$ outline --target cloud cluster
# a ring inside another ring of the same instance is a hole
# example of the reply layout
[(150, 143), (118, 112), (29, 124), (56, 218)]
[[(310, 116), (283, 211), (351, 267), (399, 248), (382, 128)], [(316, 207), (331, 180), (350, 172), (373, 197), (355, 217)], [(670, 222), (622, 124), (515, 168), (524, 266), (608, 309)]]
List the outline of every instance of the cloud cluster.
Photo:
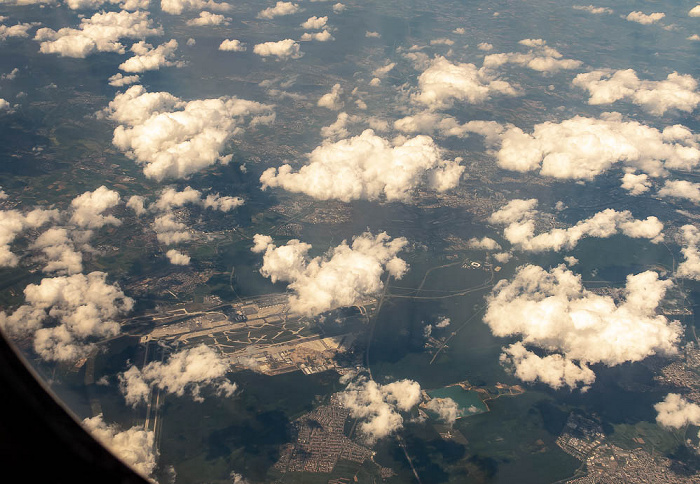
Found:
[(185, 102), (167, 92), (148, 93), (141, 85), (129, 87), (126, 92), (117, 94), (106, 110), (108, 117), (120, 124), (114, 131), (113, 144), (144, 166), (144, 175), (159, 181), (168, 178), (185, 178), (218, 162), (225, 164), (230, 161), (232, 155), (221, 155), (231, 137), (242, 130), (241, 124), (246, 117), (252, 117), (251, 125), (274, 121), (274, 112), (270, 106), (233, 97), (225, 97)]
[(623, 175), (621, 187), (629, 192), (630, 195), (637, 196), (646, 192), (651, 188), (651, 183), (649, 180), (649, 176), (645, 174), (636, 174), (630, 171)]
[[(533, 265), (526, 265), (518, 269), (512, 281), (501, 280), (487, 298), (487, 309), (484, 320), (495, 336), (504, 337), (518, 336), (523, 340), (504, 349), (502, 359), (513, 365), (517, 376), (526, 381), (541, 381), (555, 388), (567, 387), (574, 388), (579, 384), (590, 385), (595, 376), (588, 367), (589, 364), (601, 363), (610, 366), (639, 361), (653, 354), (674, 354), (682, 334), (681, 324), (677, 321), (668, 321), (664, 316), (657, 314), (657, 309), (672, 281), (660, 280), (657, 273), (650, 271), (628, 276), (622, 300), (618, 303), (610, 296), (596, 294), (584, 288), (580, 277), (561, 265), (548, 271)], [(536, 347), (550, 354), (543, 358), (525, 347)]]
[(82, 272), (82, 254), (75, 249), (75, 243), (71, 235), (76, 235), (69, 232), (66, 228), (52, 227), (41, 234), (32, 245), (31, 247), (42, 251), (47, 260), (47, 265), (41, 270), (46, 273), (69, 274), (76, 274)]
[(115, 191), (102, 186), (91, 192), (86, 192), (78, 196), (71, 201), (71, 208), (73, 212), (70, 218), (70, 222), (78, 227), (91, 229), (100, 228), (106, 225), (121, 225), (121, 221), (112, 215), (104, 215), (104, 212), (118, 205), (120, 201), (120, 195)]
[(47, 28), (41, 28), (36, 32), (35, 40), (40, 42), (40, 52), (47, 54), (57, 54), (68, 57), (83, 58), (94, 52), (108, 52), (125, 53), (125, 48), (119, 41), (124, 38), (131, 39), (143, 39), (149, 36), (162, 35), (162, 28), (153, 26), (152, 20), (148, 16), (148, 12), (141, 11), (131, 12), (122, 10), (118, 12), (99, 12), (88, 18), (83, 18), (78, 29), (65, 27), (57, 31)]
[(396, 65), (397, 64), (392, 62), (387, 64), (372, 71), (373, 75), (378, 78), (382, 78), (386, 76)]
[(142, 10), (147, 10), (150, 6), (151, 0), (110, 0), (110, 3), (114, 4), (118, 4), (122, 10), (127, 10), (132, 11), (141, 9)]
[(191, 260), (190, 256), (182, 253), (175, 249), (167, 250), (166, 256), (172, 265), (189, 265)]
[(581, 61), (569, 59), (564, 59), (562, 54), (554, 48), (548, 46), (546, 42), (542, 39), (523, 39), (518, 43), (531, 49), (526, 53), (501, 53), (486, 55), (483, 62), (483, 67), (489, 69), (496, 69), (507, 63), (524, 66), (536, 71), (550, 73), (556, 72), (560, 70), (565, 70), (576, 69), (582, 65)]
[(288, 289), (293, 292), (289, 299), (290, 310), (310, 317), (336, 308), (351, 306), (364, 297), (376, 294), (383, 288), (381, 277), (386, 270), (393, 278), (400, 279), (407, 270), (407, 263), (396, 255), (408, 244), (405, 238), (392, 239), (384, 232), (374, 236), (368, 232), (354, 238), (350, 246), (346, 241), (328, 251), (325, 255), (311, 258), (307, 255), (312, 246), (295, 239), (282, 246), (277, 247), (269, 236), (255, 235), (253, 252), (263, 254), (263, 261), (260, 273), (274, 282), (281, 281), (290, 282)]
[(478, 69), (474, 64), (466, 63), (452, 63), (442, 56), (436, 56), (418, 78), (419, 91), (411, 97), (414, 102), (432, 109), (441, 109), (451, 107), (455, 101), (473, 104), (481, 103), (488, 100), (495, 94), (514, 96), (518, 93), (515, 88), (507, 82), (496, 78), (492, 72), (482, 69)]
[(59, 218), (59, 214), (58, 210), (52, 210), (36, 209), (25, 214), (19, 211), (15, 210), (0, 211), (0, 267), (16, 267), (20, 259), (11, 252), (11, 245), (17, 237), (21, 233), (28, 229), (35, 229), (50, 222)]
[[(150, 4), (150, 0), (67, 0), (66, 4), (71, 10), (92, 9), (96, 9), (102, 6), (106, 3), (109, 3), (113, 5), (119, 5), (120, 9), (131, 11), (141, 9), (145, 10), (149, 8)], [(44, 3), (53, 3), (51, 0)], [(32, 2), (36, 4), (40, 2)]]
[(459, 408), (456, 402), (450, 398), (432, 398), (426, 405), (427, 409), (437, 414), (439, 418), (449, 425), (453, 424), (459, 416)]
[(613, 209), (606, 209), (566, 229), (555, 228), (547, 232), (535, 235), (535, 223), (534, 219), (538, 213), (536, 208), (538, 202), (534, 199), (527, 200), (515, 199), (491, 215), (489, 221), (495, 224), (506, 225), (502, 236), (519, 250), (528, 252), (559, 251), (563, 249), (569, 250), (576, 246), (580, 240), (586, 237), (607, 238), (620, 233), (633, 238), (646, 238), (655, 243), (663, 241), (663, 225), (654, 215), (642, 220), (635, 219), (629, 211), (617, 211)]
[(376, 200), (383, 197), (389, 200), (406, 200), (411, 191), (426, 181), (428, 186), (438, 191), (446, 191), (457, 186), (464, 170), (459, 158), (453, 161), (442, 159), (440, 150), (429, 136), (419, 136), (406, 140), (398, 140), (396, 144), (374, 134), (373, 130), (366, 130), (361, 135), (335, 142), (326, 141), (308, 155), (309, 163), (303, 166), (296, 172), (287, 163), (278, 169), (269, 168), (260, 177), (263, 188), (280, 187), (291, 192), (300, 192), (321, 200), (336, 199), (347, 202), (359, 199)]
[(202, 26), (229, 25), (232, 19), (223, 15), (219, 14), (213, 14), (207, 11), (202, 11), (199, 16), (193, 19), (188, 20), (186, 23), (189, 26)]
[(657, 413), (656, 422), (663, 426), (677, 429), (690, 425), (700, 426), (700, 405), (695, 404), (688, 401), (678, 394), (671, 393), (667, 395), (663, 401), (653, 405)]
[(676, 270), (676, 277), (685, 278), (696, 280), (700, 280), (700, 232), (695, 226), (687, 224), (681, 227), (681, 235), (684, 245), (680, 252), (684, 255), (684, 259), (678, 266)]
[(657, 22), (665, 17), (665, 13), (660, 12), (656, 12), (649, 14), (645, 14), (640, 11), (633, 11), (628, 14), (626, 18), (627, 21), (634, 22), (644, 25), (649, 25)]
[(221, 42), (218, 49), (222, 51), (241, 52), (246, 50), (246, 46), (239, 41), (240, 40), (235, 39), (226, 39)]
[(230, 397), (238, 387), (226, 378), (229, 367), (228, 361), (214, 350), (203, 344), (192, 348), (188, 348), (172, 354), (168, 358), (165, 362), (155, 361), (149, 363), (141, 369), (133, 366), (119, 375), (120, 388), (128, 405), (135, 406), (146, 402), (152, 388), (156, 388), (168, 393), (181, 397), (186, 394), (190, 394), (195, 401), (203, 401), (201, 394), (202, 387), (209, 386), (213, 388), (218, 395)]
[(454, 41), (448, 38), (438, 38), (436, 39), (431, 39), (429, 43), (431, 46), (442, 45), (450, 46), (454, 45)]
[(494, 240), (488, 237), (484, 237), (481, 239), (475, 238), (471, 238), (468, 242), (468, 246), (473, 249), (480, 250), (490, 250), (488, 251), (496, 250), (500, 250), (501, 246)]
[(363, 420), (358, 427), (369, 443), (373, 443), (382, 438), (392, 434), (403, 427), (403, 418), (400, 412), (408, 412), (421, 401), (421, 387), (417, 382), (406, 379), (382, 385), (370, 380), (360, 379), (359, 381), (350, 383), (340, 397), (342, 404), (349, 410), (352, 417)]
[(188, 186), (181, 191), (171, 187), (168, 187), (162, 190), (158, 198), (149, 208), (154, 211), (168, 212), (175, 208), (190, 204), (221, 211), (226, 212), (230, 211), (244, 204), (244, 200), (238, 197), (222, 196), (218, 194), (210, 194), (204, 197), (201, 191), (192, 188)]
[(344, 105), (344, 103), (341, 99), (341, 95), (343, 94), (343, 90), (340, 84), (336, 83), (332, 88), (331, 91), (325, 94), (318, 100), (317, 104), (318, 106), (328, 108), (328, 109), (337, 111), (341, 109)]
[(155, 48), (150, 44), (141, 41), (132, 45), (131, 50), (135, 55), (123, 62), (118, 68), (129, 73), (141, 73), (152, 70), (158, 70), (164, 66), (183, 65), (170, 60), (173, 58), (178, 47), (178, 42), (172, 38), (169, 42), (162, 44)]
[[(192, 236), (190, 229), (182, 222), (177, 220), (173, 210), (188, 205), (196, 205), (206, 209), (228, 212), (244, 204), (244, 200), (238, 197), (222, 196), (218, 194), (208, 194), (205, 198), (200, 191), (187, 186), (182, 191), (169, 187), (162, 190), (157, 200), (145, 208), (145, 198), (140, 196), (132, 196), (127, 203), (127, 207), (132, 208), (138, 217), (150, 212), (156, 214), (153, 225), (158, 241), (167, 245), (172, 245), (191, 240)], [(189, 264), (189, 257), (186, 263), (184, 257), (168, 256), (172, 263)], [(175, 251), (170, 251), (173, 255)]]
[(310, 33), (309, 32), (303, 34), (300, 39), (302, 41), (312, 41), (325, 42), (335, 40), (335, 39), (328, 30), (324, 30), (320, 32)]
[(46, 273), (69, 274), (76, 274), (82, 271), (82, 255), (78, 250), (91, 250), (88, 243), (93, 234), (93, 230), (101, 228), (107, 225), (118, 226), (123, 222), (107, 212), (119, 205), (121, 198), (117, 192), (102, 186), (92, 191), (85, 192), (71, 200), (70, 210), (61, 215), (65, 217), (69, 215), (67, 222), (49, 229), (38, 237), (31, 247), (42, 251), (47, 259), (47, 265), (41, 270)]
[(339, 139), (348, 137), (349, 133), (347, 129), (348, 124), (357, 120), (356, 116), (350, 116), (344, 112), (339, 113), (335, 122), (330, 125), (321, 128), (320, 132), (323, 137), (327, 139)]
[(205, 9), (216, 11), (228, 11), (232, 8), (230, 4), (222, 2), (218, 3), (213, 0), (161, 0), (161, 10), (172, 15), (179, 15), (184, 11), (188, 10), (188, 11), (192, 10), (199, 11)]
[(500, 135), (506, 130), (503, 126), (494, 121), (488, 121), (474, 120), (461, 124), (454, 117), (439, 113), (428, 111), (424, 111), (416, 114), (407, 116), (399, 119), (394, 122), (394, 128), (404, 133), (418, 133), (429, 134), (438, 133), (442, 136), (466, 137), (473, 133), (478, 134), (485, 137), (486, 143), (490, 145), (497, 144), (500, 140)]
[(192, 239), (192, 234), (191, 234), (188, 226), (176, 219), (174, 213), (166, 213), (166, 214), (159, 216), (154, 219), (153, 228), (156, 233), (157, 239), (160, 242), (166, 245), (173, 245), (188, 241)]
[(108, 225), (120, 225), (121, 221), (112, 215), (104, 213), (119, 204), (120, 198), (119, 193), (102, 186), (95, 190), (83, 193), (72, 200), (70, 208), (66, 211), (37, 209), (24, 213), (14, 210), (0, 211), (0, 266), (16, 266), (20, 259), (11, 252), (11, 245), (17, 236), (28, 229), (37, 229), (49, 223), (53, 223), (52, 227), (42, 233), (28, 247), (42, 251), (47, 260), (47, 264), (41, 271), (49, 273), (72, 274), (82, 272), (82, 254), (75, 249), (79, 247), (88, 247), (87, 243), (93, 234), (93, 230)]
[(256, 44), (253, 49), (254, 53), (262, 57), (275, 57), (279, 60), (297, 59), (305, 55), (301, 52), (299, 43), (291, 39), (285, 39), (277, 42), (268, 42)]
[(321, 17), (315, 16), (310, 17), (304, 22), (300, 25), (303, 29), (312, 30), (310, 29), (316, 30), (324, 29), (327, 25), (328, 17), (326, 16)]
[(124, 295), (117, 284), (109, 284), (106, 280), (107, 274), (100, 272), (93, 272), (89, 274), (77, 274), (43, 279), (39, 284), (30, 284), (24, 289), (25, 303), (11, 314), (0, 312), (0, 327), (12, 334), (32, 334), (34, 351), (43, 359), (49, 361), (74, 361), (89, 354), (95, 347), (94, 339), (116, 336), (120, 331), (120, 324), (114, 320), (132, 309), (134, 300)]
[(22, 5), (52, 5), (57, 2), (54, 0), (3, 0), (2, 4), (3, 3), (21, 6)]
[(595, 373), (585, 364), (575, 362), (560, 354), (553, 354), (542, 357), (527, 349), (520, 341), (503, 348), (503, 352), (500, 357), (500, 361), (504, 364), (513, 366), (515, 376), (523, 381), (532, 383), (538, 381), (555, 389), (566, 387), (572, 389), (582, 385), (584, 392), (595, 380)]
[(144, 429), (140, 426), (134, 426), (127, 430), (120, 430), (116, 424), (109, 424), (105, 423), (101, 414), (95, 417), (87, 418), (82, 421), (83, 427), (96, 439), (125, 463), (145, 478), (150, 477), (155, 469), (157, 456), (155, 444), (155, 435), (153, 431)]
[(277, 1), (274, 7), (270, 7), (263, 10), (258, 13), (257, 18), (264, 19), (272, 19), (276, 17), (290, 15), (296, 13), (300, 11), (299, 5), (291, 2)]
[(37, 25), (36, 23), (23, 23), (19, 23), (11, 26), (0, 24), (0, 41), (4, 41), (8, 38), (14, 37), (21, 38), (25, 38), (29, 36), (28, 31), (31, 28)]
[(700, 162), (699, 137), (682, 125), (667, 126), (663, 132), (635, 121), (624, 121), (619, 113), (606, 113), (600, 119), (577, 116), (558, 123), (546, 122), (535, 125), (531, 135), (516, 127), (509, 127), (500, 135), (501, 145), (496, 154), (498, 165), (505, 169), (523, 172), (537, 170), (543, 175), (556, 178), (590, 180), (619, 163), (635, 168), (654, 176), (664, 175), (667, 169), (691, 169)]
[(623, 99), (627, 99), (655, 115), (662, 115), (669, 110), (676, 110), (691, 113), (700, 103), (700, 92), (697, 91), (698, 83), (692, 76), (679, 74), (675, 72), (669, 74), (665, 80), (660, 81), (640, 80), (633, 69), (625, 70), (597, 70), (577, 75), (572, 84), (588, 91), (590, 95), (588, 103), (592, 105), (610, 104)]
[(574, 5), (572, 8), (576, 10), (583, 11), (593, 14), (597, 15), (606, 14), (612, 14), (613, 10), (609, 8), (605, 7), (598, 7), (591, 5), (584, 6), (578, 5)]
[(658, 195), (662, 197), (669, 197), (687, 199), (697, 203), (700, 202), (700, 183), (696, 183), (684, 180), (666, 180), (663, 187), (659, 190)]
[(119, 72), (108, 79), (109, 85), (115, 87), (121, 87), (140, 82), (140, 76), (137, 75), (125, 76)]

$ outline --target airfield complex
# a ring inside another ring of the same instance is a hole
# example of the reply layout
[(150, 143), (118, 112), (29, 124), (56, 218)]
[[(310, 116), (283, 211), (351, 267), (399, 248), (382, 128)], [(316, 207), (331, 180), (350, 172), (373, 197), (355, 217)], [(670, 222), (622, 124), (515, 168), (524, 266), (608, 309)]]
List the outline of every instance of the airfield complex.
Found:
[[(339, 363), (338, 356), (351, 352), (359, 341), (356, 333), (326, 335), (317, 321), (290, 313), (287, 294), (269, 294), (225, 303), (216, 296), (205, 296), (201, 303), (180, 303), (129, 319), (124, 326), (147, 347), (153, 343), (167, 343), (166, 347), (188, 347), (204, 344), (215, 348), (229, 359), (232, 371), (252, 370), (270, 376), (299, 371), (307, 375), (332, 370), (342, 374), (363, 369), (361, 360)], [(339, 464), (358, 469), (368, 465), (374, 469), (373, 474), (385, 479), (396, 475), (392, 469), (383, 467), (374, 462), (374, 453), (355, 433), (356, 422), (342, 404), (337, 393), (327, 402), (291, 422), (292, 440), (280, 449), (279, 457), (273, 468), (278, 475), (303, 477), (305, 473), (332, 474)], [(608, 441), (598, 420), (572, 413), (556, 443), (565, 452), (582, 462), (581, 467), (569, 482), (575, 484), (632, 482), (682, 484), (698, 482), (700, 474), (684, 475), (673, 471), (673, 461), (642, 448), (625, 449)], [(418, 411), (420, 416), (431, 420), (432, 425), (441, 438), (462, 445), (468, 445), (468, 440), (456, 427), (442, 423), (426, 408), (431, 398), (443, 398), (441, 392), (452, 387), (461, 387), (465, 397), (469, 394), (476, 395), (483, 408), (463, 402), (459, 403), (458, 419), (489, 410), (487, 401), (506, 396), (517, 396), (525, 391), (520, 385), (498, 384), (493, 388), (474, 387), (466, 381), (437, 390), (423, 392), (423, 401)], [(689, 343), (679, 358), (658, 368), (656, 381), (682, 393), (689, 401), (700, 402), (700, 351), (695, 343)], [(463, 269), (484, 271), (492, 277), (484, 285), (491, 284), (495, 270), (489, 260), (478, 262), (454, 255), (445, 266), (460, 265)], [(369, 322), (382, 302), (371, 296), (355, 304), (357, 311), (350, 316)], [(162, 395), (155, 391), (149, 400), (146, 424), (157, 432)], [(447, 345), (450, 338), (428, 336), (424, 346), (430, 351), (438, 351)], [(683, 317), (687, 311), (677, 309), (675, 297), (664, 313)], [(592, 290), (616, 298), (620, 297), (620, 290), (605, 287)], [(450, 250), (463, 250), (464, 241), (452, 238)], [(151, 359), (165, 356), (161, 345), (161, 353), (153, 352)], [(200, 280), (182, 281), (196, 286)], [(405, 297), (397, 287), (399, 293), (390, 297)], [(407, 459), (411, 461), (408, 450), (404, 447)], [(453, 398), (459, 399), (461, 393), (457, 391)]]
[[(306, 375), (334, 369), (344, 373), (335, 360), (336, 355), (347, 352), (355, 342), (356, 336), (351, 333), (324, 337), (316, 325), (313, 330), (307, 319), (289, 313), (286, 294), (273, 294), (245, 299), (225, 305), (217, 297), (209, 297), (204, 304), (196, 305), (181, 304), (174, 308), (139, 318), (140, 322), (155, 323), (155, 327), (141, 337), (140, 342), (162, 341), (181, 346), (193, 346), (203, 343), (216, 348), (229, 358), (233, 370), (249, 369), (268, 375), (276, 375), (300, 370)], [(376, 308), (376, 298), (367, 298), (357, 304), (360, 316), (366, 317)]]

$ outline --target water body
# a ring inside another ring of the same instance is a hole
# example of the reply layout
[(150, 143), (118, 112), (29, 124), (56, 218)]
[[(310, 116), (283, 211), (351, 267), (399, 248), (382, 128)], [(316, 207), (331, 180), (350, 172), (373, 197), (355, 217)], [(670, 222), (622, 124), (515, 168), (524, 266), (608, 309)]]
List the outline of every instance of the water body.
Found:
[(458, 413), (459, 417), (464, 417), (478, 414), (488, 412), (489, 408), (482, 400), (479, 392), (472, 390), (467, 390), (458, 385), (455, 385), (435, 390), (427, 391), (428, 395), (432, 398), (451, 398), (458, 406)]

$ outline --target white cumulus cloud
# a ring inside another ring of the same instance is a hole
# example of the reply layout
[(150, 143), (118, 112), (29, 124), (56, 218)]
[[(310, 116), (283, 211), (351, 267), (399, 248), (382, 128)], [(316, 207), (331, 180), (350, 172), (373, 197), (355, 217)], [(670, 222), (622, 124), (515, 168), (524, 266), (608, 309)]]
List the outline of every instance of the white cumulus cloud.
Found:
[(442, 159), (440, 150), (430, 137), (422, 136), (400, 141), (394, 146), (390, 141), (375, 135), (372, 130), (366, 130), (359, 136), (334, 142), (326, 141), (308, 155), (309, 163), (301, 167), (298, 172), (293, 172), (290, 165), (267, 169), (260, 177), (263, 188), (280, 187), (289, 191), (300, 192), (321, 200), (334, 199), (349, 201), (359, 199), (375, 200), (383, 197), (389, 200), (406, 200), (410, 195), (410, 191), (426, 182), (428, 186), (438, 191), (443, 191), (456, 187), (465, 168), (459, 164), (460, 159), (452, 161)]
[[(496, 337), (520, 337), (521, 341), (504, 349), (502, 359), (514, 365), (516, 374), (527, 381), (540, 380), (556, 388), (567, 386), (573, 389), (577, 384), (590, 385), (594, 377), (587, 365), (599, 363), (611, 366), (638, 361), (655, 354), (675, 354), (683, 329), (679, 321), (671, 321), (656, 312), (666, 292), (674, 284), (669, 280), (661, 280), (656, 272), (650, 271), (628, 276), (621, 301), (617, 302), (611, 296), (595, 294), (584, 287), (580, 277), (561, 265), (548, 271), (538, 266), (526, 265), (518, 269), (512, 281), (501, 280), (487, 298), (488, 305), (484, 320)], [(550, 355), (542, 357), (529, 350), (525, 346), (540, 348)]]
[(295, 239), (282, 246), (277, 247), (269, 236), (255, 235), (253, 252), (263, 254), (263, 262), (260, 271), (263, 276), (268, 277), (274, 282), (280, 281), (289, 282), (288, 288), (293, 292), (289, 299), (290, 308), (293, 312), (309, 316), (319, 314), (336, 308), (351, 306), (363, 297), (376, 294), (384, 287), (381, 278), (385, 271), (395, 278), (400, 279), (407, 270), (407, 263), (396, 255), (408, 244), (405, 238), (392, 238), (383, 232), (375, 236), (367, 232), (354, 238), (350, 245), (345, 240), (322, 256), (311, 258), (307, 255), (312, 246)]
[(361, 379), (359, 381), (350, 383), (341, 395), (341, 401), (353, 417), (361, 420), (359, 428), (369, 443), (373, 443), (382, 438), (392, 434), (403, 427), (403, 418), (400, 412), (408, 412), (421, 401), (421, 387), (417, 382), (410, 380), (402, 380), (383, 385), (378, 384), (374, 381)]
[(227, 11), (232, 8), (230, 4), (222, 2), (218, 3), (212, 0), (161, 0), (161, 9), (165, 12), (174, 15), (179, 15), (184, 11), (188, 11), (192, 10), (199, 11), (206, 9), (216, 11)]
[(644, 25), (649, 25), (657, 22), (665, 17), (665, 13), (660, 12), (656, 12), (648, 14), (644, 14), (643, 12), (639, 11), (634, 11), (627, 14), (626, 20)]
[(681, 251), (685, 259), (677, 266), (676, 273), (677, 277), (700, 280), (700, 231), (692, 225), (687, 225), (681, 226), (681, 237), (684, 245)]
[(271, 19), (276, 17), (290, 15), (296, 13), (300, 11), (299, 5), (291, 2), (278, 1), (274, 7), (270, 7), (263, 10), (258, 13), (257, 17), (263, 19)]
[(221, 42), (218, 49), (222, 51), (241, 52), (246, 50), (246, 46), (239, 41), (240, 40), (235, 39), (226, 39)]
[[(133, 300), (125, 295), (117, 284), (109, 284), (106, 280), (107, 274), (100, 272), (93, 272), (89, 274), (78, 274), (42, 279), (39, 284), (30, 284), (24, 289), (25, 303), (11, 314), (0, 312), (0, 326), (12, 334), (29, 334), (33, 336), (33, 346), (36, 353), (46, 361), (74, 361), (89, 354), (95, 347), (94, 339), (116, 336), (120, 331), (120, 324), (114, 319), (130, 311), (133, 306)], [(47, 321), (50, 325), (44, 326)]]
[(576, 10), (585, 11), (589, 13), (598, 15), (605, 14), (612, 14), (613, 10), (609, 8), (605, 7), (597, 7), (593, 5), (588, 5), (584, 6), (578, 5), (574, 5), (572, 8)]
[(139, 84), (117, 95), (106, 110), (108, 117), (120, 124), (114, 131), (113, 144), (144, 167), (144, 174), (159, 181), (168, 178), (184, 178), (217, 163), (227, 164), (232, 157), (222, 153), (231, 137), (242, 130), (242, 124), (246, 117), (252, 118), (251, 124), (269, 123), (275, 118), (271, 106), (232, 97), (225, 97), (185, 102), (166, 92), (149, 93)]
[(33, 23), (18, 23), (11, 26), (0, 24), (0, 41), (4, 41), (8, 38), (14, 37), (19, 38), (24, 38), (29, 37), (28, 30), (39, 24)]
[(340, 84), (336, 83), (332, 88), (331, 91), (325, 94), (318, 100), (317, 104), (318, 106), (328, 108), (328, 109), (338, 111), (344, 106), (344, 102), (340, 98), (343, 92), (343, 90)]
[(46, 54), (57, 54), (68, 57), (84, 58), (88, 55), (95, 52), (108, 52), (125, 53), (125, 48), (119, 41), (123, 39), (143, 39), (149, 36), (162, 35), (162, 29), (154, 26), (146, 11), (127, 12), (123, 10), (118, 12), (99, 12), (88, 18), (83, 18), (78, 28), (62, 28), (57, 31), (47, 28), (41, 28), (36, 32), (35, 40), (40, 42), (40, 52)]
[(237, 386), (226, 378), (229, 367), (228, 360), (209, 347), (203, 344), (198, 346), (182, 350), (169, 356), (165, 362), (155, 361), (149, 363), (141, 369), (133, 365), (119, 376), (120, 388), (128, 405), (135, 406), (146, 401), (151, 388), (157, 388), (168, 393), (181, 397), (188, 393), (196, 401), (203, 401), (201, 394), (202, 387), (210, 386), (220, 395), (230, 397), (235, 391)]
[(268, 42), (256, 44), (253, 49), (254, 53), (262, 57), (275, 57), (279, 60), (296, 59), (301, 58), (303, 54), (300, 49), (300, 45), (292, 39), (286, 39), (276, 42)]
[(519, 250), (528, 252), (559, 251), (563, 249), (569, 250), (575, 247), (581, 239), (588, 237), (607, 238), (620, 233), (632, 238), (646, 238), (655, 244), (663, 241), (663, 225), (654, 215), (642, 220), (635, 219), (629, 211), (617, 211), (613, 209), (608, 209), (601, 211), (569, 228), (556, 228), (549, 231), (535, 235), (535, 229), (536, 225), (534, 219), (538, 212), (535, 208), (538, 200), (533, 199), (527, 200), (515, 199), (490, 216), (490, 223), (506, 225), (503, 234), (504, 238)]
[(514, 96), (518, 93), (513, 86), (507, 82), (496, 78), (493, 74), (482, 69), (478, 69), (474, 64), (466, 63), (453, 63), (441, 56), (436, 56), (430, 63), (428, 68), (421, 73), (418, 79), (419, 91), (412, 96), (413, 101), (433, 109), (449, 108), (457, 101), (473, 104), (481, 103), (488, 100), (495, 94)]
[(304, 22), (301, 25), (302, 28), (311, 30), (312, 29), (319, 30), (325, 28), (327, 25), (328, 17), (326, 16), (321, 17), (315, 16), (310, 17)]
[(322, 30), (324, 31), (313, 33), (304, 33), (299, 40), (304, 41), (312, 41), (325, 42), (335, 40), (335, 39), (328, 30)]
[(666, 427), (681, 428), (690, 425), (700, 426), (700, 405), (690, 402), (678, 394), (671, 393), (666, 396), (664, 400), (654, 405), (657, 415), (656, 422)]
[(658, 195), (662, 197), (669, 197), (687, 199), (696, 202), (700, 202), (700, 183), (696, 183), (684, 180), (666, 180), (663, 187), (659, 190)]
[(136, 75), (125, 76), (121, 73), (117, 73), (108, 79), (109, 85), (116, 87), (121, 87), (140, 82), (140, 76)]
[[(149, 8), (150, 4), (150, 0), (67, 0), (66, 5), (73, 10), (92, 9), (96, 9), (107, 3), (114, 5), (118, 5), (123, 10), (127, 10), (132, 11), (141, 9), (145, 10)], [(52, 2), (44, 2), (47, 3), (54, 3)]]
[(120, 195), (115, 191), (102, 186), (91, 192), (86, 192), (78, 196), (71, 201), (71, 207), (73, 211), (70, 222), (81, 228), (100, 228), (106, 225), (121, 225), (121, 221), (112, 215), (104, 215), (104, 212), (118, 205), (120, 201)]
[(186, 24), (190, 26), (206, 26), (225, 25), (229, 25), (232, 19), (223, 15), (219, 14), (214, 14), (210, 12), (206, 11), (202, 11), (199, 16), (193, 19), (187, 21)]
[(39, 249), (43, 252), (47, 260), (47, 265), (41, 269), (46, 273), (69, 274), (76, 274), (82, 272), (82, 254), (75, 249), (74, 242), (70, 236), (67, 228), (52, 227), (41, 234), (32, 245), (32, 248)]
[(23, 213), (17, 210), (10, 210), (0, 211), (0, 267), (16, 267), (19, 262), (19, 257), (11, 252), (11, 245), (20, 233), (28, 229), (36, 229), (48, 223), (53, 220), (57, 220), (60, 215), (58, 210), (35, 209), (27, 213)]
[(154, 431), (146, 430), (141, 426), (134, 426), (127, 430), (122, 430), (115, 424), (108, 424), (104, 422), (102, 414), (94, 417), (84, 419), (81, 424), (96, 439), (119, 458), (144, 477), (149, 478), (155, 469), (157, 456)]
[(191, 260), (190, 256), (182, 253), (175, 249), (167, 250), (166, 256), (172, 265), (189, 265)]
[(439, 418), (449, 425), (453, 425), (459, 415), (459, 408), (456, 402), (450, 398), (432, 398), (426, 405), (427, 409), (437, 414)]
[(158, 70), (163, 66), (173, 66), (179, 64), (172, 61), (179, 44), (172, 38), (169, 42), (162, 44), (155, 48), (150, 44), (141, 41), (132, 45), (131, 50), (135, 55), (124, 62), (118, 67), (127, 73), (141, 73), (152, 70)]
[(633, 69), (625, 70), (599, 70), (580, 74), (572, 81), (573, 85), (586, 90), (590, 93), (589, 104), (595, 105), (610, 104), (619, 100), (627, 99), (655, 115), (662, 115), (669, 110), (678, 110), (684, 112), (692, 112), (700, 103), (700, 93), (697, 89), (698, 85), (697, 81), (690, 75), (682, 75), (675, 72), (669, 74), (665, 80), (658, 81), (640, 80)]
[(484, 59), (483, 68), (494, 69), (509, 63), (524, 66), (536, 71), (550, 73), (556, 72), (560, 70), (566, 70), (578, 68), (582, 65), (581, 61), (570, 59), (565, 59), (561, 53), (548, 45), (543, 39), (524, 39), (519, 42), (522, 46), (530, 47), (528, 53), (500, 53), (487, 55)]
[(629, 192), (630, 195), (637, 196), (646, 192), (651, 188), (651, 183), (647, 174), (636, 174), (632, 172), (628, 172), (623, 175), (621, 187)]
[(556, 178), (590, 180), (608, 170), (618, 163), (635, 168), (654, 176), (661, 176), (669, 169), (691, 169), (700, 162), (700, 150), (697, 136), (681, 125), (668, 126), (662, 131), (635, 121), (624, 121), (619, 113), (607, 113), (599, 119), (577, 116), (561, 122), (546, 122), (535, 125), (531, 135), (516, 127), (509, 127), (500, 135), (501, 145), (496, 155), (499, 166), (506, 169), (523, 172), (537, 170), (543, 175)]
[(476, 238), (471, 238), (468, 242), (468, 246), (473, 249), (484, 250), (500, 250), (501, 246), (494, 240), (488, 237), (484, 237), (480, 239)]
[(244, 200), (238, 197), (222, 196), (217, 193), (210, 193), (205, 197), (202, 192), (188, 186), (180, 191), (172, 187), (168, 187), (162, 190), (158, 198), (146, 208), (146, 201), (144, 197), (136, 196), (130, 198), (127, 206), (135, 211), (136, 215), (141, 216), (149, 212), (156, 214), (153, 225), (158, 241), (166, 245), (172, 245), (192, 240), (192, 232), (186, 224), (179, 220), (173, 210), (188, 205), (196, 205), (206, 209), (228, 212), (244, 204)]

